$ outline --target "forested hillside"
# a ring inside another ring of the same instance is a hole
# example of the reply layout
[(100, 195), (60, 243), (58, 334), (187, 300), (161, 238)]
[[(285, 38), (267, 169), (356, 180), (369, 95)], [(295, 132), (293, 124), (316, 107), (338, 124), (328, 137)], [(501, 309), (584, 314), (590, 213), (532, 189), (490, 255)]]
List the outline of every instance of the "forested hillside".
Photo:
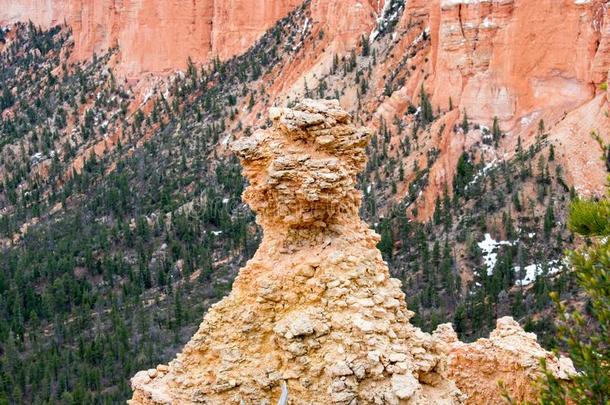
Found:
[[(191, 62), (187, 71), (168, 78), (141, 101), (127, 81), (116, 78), (111, 67), (116, 48), (82, 63), (69, 59), (74, 45), (69, 27), (59, 26), (46, 31), (31, 24), (16, 24), (0, 35), (0, 234), (0, 403), (119, 403), (130, 397), (129, 379), (136, 371), (169, 361), (192, 334), (209, 306), (229, 292), (236, 272), (255, 251), (261, 237), (252, 212), (240, 201), (245, 184), (235, 157), (227, 149), (228, 143), (257, 129), (244, 120), (254, 114), (261, 127), (267, 126), (266, 108), (275, 102), (265, 91), (278, 66), (293, 62), (304, 43), (319, 40), (324, 33), (312, 37), (307, 6), (303, 6), (281, 21), (243, 56), (199, 67)], [(464, 339), (486, 336), (498, 316), (512, 315), (547, 344), (553, 343), (553, 314), (548, 295), (553, 290), (575, 305), (582, 304), (571, 274), (563, 269), (563, 251), (574, 243), (566, 224), (567, 207), (576, 193), (567, 182), (541, 120), (535, 144), (525, 148), (519, 142), (514, 154), (505, 158), (497, 147), (504, 135), (497, 126), (491, 129), (469, 119), (466, 112), (432, 106), (426, 89), (422, 87), (419, 102), (392, 122), (382, 121), (368, 150), (369, 164), (358, 185), (363, 192), (362, 216), (381, 236), (380, 248), (394, 276), (402, 280), (410, 309), (416, 312), (415, 323), (426, 331), (449, 320)], [(310, 97), (332, 98), (351, 91), (363, 99), (373, 99), (367, 78), (378, 63), (392, 52), (364, 38), (347, 56), (337, 56), (324, 81), (306, 92)], [(449, 137), (477, 137), (461, 154), (454, 177), (436, 203), (431, 220), (421, 218), (414, 203), (425, 188), (431, 166), (439, 157), (440, 119), (447, 114), (459, 114), (461, 125), (449, 129)], [(387, 94), (411, 71), (405, 68), (387, 77)], [(423, 34), (413, 51), (425, 46), (431, 39)], [(364, 120), (368, 113), (365, 108), (352, 112)]]

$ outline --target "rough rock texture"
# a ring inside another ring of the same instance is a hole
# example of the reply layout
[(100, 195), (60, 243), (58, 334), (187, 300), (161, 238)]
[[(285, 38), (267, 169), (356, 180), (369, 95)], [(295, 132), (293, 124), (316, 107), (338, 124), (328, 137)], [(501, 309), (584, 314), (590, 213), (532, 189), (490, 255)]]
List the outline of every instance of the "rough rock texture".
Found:
[(559, 158), (566, 170), (566, 176), (569, 184), (573, 184), (579, 194), (589, 194), (593, 190), (601, 190), (607, 178), (607, 174), (602, 166), (604, 162), (600, 158), (601, 152), (597, 143), (589, 134), (593, 131), (602, 137), (606, 143), (610, 141), (610, 120), (608, 116), (609, 106), (606, 94), (600, 94), (589, 102), (569, 113), (565, 117), (553, 130), (549, 139), (556, 147), (560, 154)]
[[(409, 323), (412, 313), (407, 310), (399, 281), (390, 278), (388, 269), (376, 247), (379, 238), (358, 216), (361, 195), (355, 188), (356, 175), (366, 164), (365, 148), (371, 133), (365, 128), (356, 128), (337, 102), (304, 100), (293, 109), (271, 109), (273, 129), (259, 131), (235, 143), (233, 149), (240, 158), (250, 185), (243, 197), (256, 212), (258, 221), (264, 229), (264, 239), (253, 259), (240, 271), (230, 295), (210, 309), (198, 331), (177, 358), (168, 365), (139, 373), (131, 380), (134, 391), (133, 404), (168, 404), (207, 403), (211, 404), (274, 403), (280, 398), (282, 382), (287, 383), (291, 404), (458, 404), (467, 399), (456, 387), (450, 375), (461, 377), (468, 372), (473, 385), (484, 388), (484, 399), (495, 395), (493, 377), (485, 371), (494, 365), (494, 357), (505, 341), (517, 345), (525, 338), (524, 347), (537, 348), (527, 353), (507, 353), (516, 357), (527, 355), (527, 377), (536, 369), (535, 356), (550, 356), (531, 341), (532, 336), (506, 333), (502, 327), (491, 337), (491, 345), (474, 344), (472, 357), (467, 346), (421, 332)], [(469, 403), (483, 403), (469, 385), (463, 385), (471, 395)], [(464, 371), (454, 357), (473, 363), (471, 371)]]
[(75, 39), (75, 57), (86, 59), (96, 52), (118, 45), (121, 52), (117, 68), (117, 73), (131, 77), (137, 77), (148, 72), (155, 74), (169, 72), (185, 67), (189, 56), (196, 62), (207, 62), (216, 56), (225, 59), (245, 51), (270, 27), (300, 4), (303, 0), (196, 0), (187, 2), (176, 0), (127, 0), (123, 1), (109, 0), (0, 0), (0, 26), (9, 22), (32, 20), (35, 24), (47, 26), (66, 22), (72, 27)]
[[(609, 109), (607, 103), (597, 103), (595, 108), (584, 108), (599, 96), (610, 65), (610, 21), (607, 1), (539, 0), (410, 0), (405, 3), (405, 10), (393, 33), (391, 56), (374, 67), (369, 83), (375, 95), (383, 94), (388, 75), (410, 68), (409, 76), (390, 96), (367, 99), (353, 89), (341, 95), (341, 104), (345, 109), (366, 111), (373, 117), (367, 125), (374, 127), (383, 119), (386, 123), (406, 113), (410, 104), (418, 104), (421, 86), (431, 93), (434, 107), (446, 112), (451, 98), (455, 110), (443, 116), (443, 124), (449, 129), (460, 122), (463, 112), (467, 112), (472, 121), (490, 128), (496, 115), (500, 120), (500, 126), (506, 134), (496, 156), (486, 156), (489, 161), (512, 158), (519, 136), (526, 147), (535, 142), (539, 121), (543, 119), (548, 132), (563, 139), (556, 146), (566, 158), (560, 158), (566, 175), (582, 195), (603, 195), (606, 181), (602, 162), (590, 153), (590, 131), (595, 130), (609, 140), (605, 126), (609, 119), (597, 112)], [(359, 43), (362, 34), (375, 29), (374, 10), (366, 3), (347, 0), (329, 5), (325, 0), (312, 0), (313, 27), (324, 30), (325, 37), (303, 52), (303, 57), (280, 70), (269, 91), (274, 97), (287, 98), (304, 93), (305, 81), (312, 89), (331, 66), (335, 54), (344, 55)], [(453, 138), (441, 137), (442, 144), (430, 145), (441, 149), (440, 158), (430, 171), (429, 184), (417, 205), (420, 217), (427, 218), (432, 214), (436, 198), (452, 180), (459, 155), (478, 141), (473, 137)], [(570, 137), (565, 137), (566, 113), (584, 119), (583, 124), (570, 123)], [(430, 34), (429, 44), (416, 46), (423, 30)], [(583, 176), (581, 166), (569, 162), (585, 162), (589, 176)], [(399, 65), (406, 54), (410, 56), (407, 66)], [(349, 21), (350, 29), (338, 29)], [(404, 198), (399, 188), (397, 199)], [(414, 163), (403, 162), (406, 168)]]
[(450, 96), (476, 120), (497, 116), (512, 127), (517, 119), (523, 118), (519, 125), (536, 124), (544, 109), (561, 114), (581, 105), (595, 95), (597, 85), (606, 80), (606, 71), (610, 63), (608, 48), (610, 32), (606, 1), (543, 0), (461, 1), (442, 0), (436, 17), (432, 11), (431, 24), (438, 30), (431, 35), (439, 39), (434, 54), (434, 98), (441, 105), (446, 105)]
[[(450, 127), (458, 123), (465, 110), (472, 121), (491, 127), (494, 117), (499, 117), (501, 128), (507, 135), (497, 156), (486, 156), (490, 161), (512, 157), (519, 137), (527, 147), (535, 141), (538, 123), (542, 120), (561, 154), (560, 160), (567, 177), (582, 195), (604, 195), (606, 177), (603, 163), (591, 152), (596, 150), (590, 136), (591, 131), (596, 130), (606, 141), (610, 140), (607, 130), (609, 119), (603, 112), (608, 110), (608, 102), (599, 98), (610, 67), (610, 3), (606, 0), (575, 1), (566, 0), (413, 0), (408, 2), (397, 30), (407, 30), (413, 21), (418, 21), (430, 31), (430, 46), (425, 50), (426, 62), (419, 60), (414, 64), (421, 68), (422, 75), (412, 75), (403, 88), (379, 107), (378, 111), (388, 123), (395, 114), (403, 113), (409, 100), (416, 103), (419, 89), (422, 84), (431, 92), (434, 105), (447, 111), (450, 97), (458, 114), (445, 116), (444, 124)], [(436, 198), (453, 177), (457, 161), (463, 149), (469, 149), (469, 140), (465, 138), (463, 144), (441, 145), (440, 161), (431, 169), (429, 186), (425, 191), (418, 207), (421, 216), (427, 218), (431, 215)]]
[[(75, 58), (89, 59), (93, 52), (100, 52), (118, 44), (121, 52), (116, 71), (119, 75), (138, 79), (146, 73), (158, 74), (172, 72), (177, 69), (185, 69), (189, 57), (196, 62), (205, 63), (216, 57), (226, 59), (244, 52), (268, 29), (294, 9), (303, 4), (305, 0), (195, 0), (188, 2), (176, 0), (20, 0), (0, 0), (0, 26), (13, 22), (30, 20), (45, 27), (66, 22), (73, 28), (75, 39)], [(384, 6), (384, 0), (369, 0), (362, 2), (354, 0), (335, 1), (331, 0), (312, 0), (312, 8), (319, 21), (325, 26), (325, 31), (344, 44), (341, 48), (345, 48), (361, 35), (367, 24), (363, 25), (359, 15), (378, 11)], [(370, 21), (374, 20), (373, 15), (368, 15)]]
[(506, 385), (513, 399), (518, 401), (535, 400), (535, 393), (532, 389), (532, 383), (540, 374), (540, 359), (545, 358), (549, 368), (558, 378), (567, 379), (576, 372), (571, 360), (562, 357), (558, 362), (555, 356), (543, 349), (538, 343), (535, 334), (525, 332), (519, 324), (510, 317), (498, 319), (496, 329), (491, 333), (489, 339), (481, 339), (471, 344), (465, 344), (459, 341), (450, 323), (440, 325), (434, 333), (434, 337), (441, 342), (442, 351), (447, 354), (449, 376), (464, 394), (468, 395), (468, 403), (486, 404), (497, 403), (503, 392), (497, 382), (501, 381)]
[(254, 258), (241, 270), (230, 295), (210, 310), (197, 333), (165, 373), (151, 371), (139, 373), (132, 381), (135, 391), (133, 403), (187, 403), (199, 401), (216, 404), (265, 403), (278, 401), (282, 381), (286, 381), (292, 403), (323, 404), (377, 403), (396, 404), (409, 400), (413, 403), (460, 403), (460, 393), (444, 375), (446, 371), (442, 358), (434, 351), (432, 338), (408, 324), (412, 313), (407, 310), (399, 281), (391, 278), (376, 246), (379, 238), (357, 217), (361, 194), (354, 188), (356, 176), (366, 163), (365, 149), (370, 134), (367, 129), (353, 127), (350, 116), (335, 102), (302, 101), (295, 109), (272, 109), (273, 129), (257, 132), (233, 145), (251, 183), (243, 198), (256, 210), (258, 221), (264, 228), (264, 239)]
[[(365, 100), (352, 88), (341, 95), (341, 105), (348, 110), (359, 109), (374, 116), (369, 125), (378, 125), (380, 116), (390, 123), (394, 116), (404, 114), (410, 104), (417, 104), (419, 91), (423, 84), (431, 94), (434, 106), (447, 111), (450, 97), (456, 110), (467, 111), (472, 121), (490, 127), (494, 117), (499, 117), (502, 130), (508, 133), (498, 155), (510, 158), (519, 137), (527, 148), (535, 139), (541, 118), (551, 134), (559, 127), (558, 137), (565, 138), (559, 148), (576, 162), (593, 161), (587, 168), (591, 176), (583, 177), (577, 166), (563, 159), (566, 175), (583, 195), (600, 195), (604, 193), (605, 177), (602, 164), (589, 156), (590, 149), (581, 147), (588, 142), (591, 130), (598, 129), (602, 137), (608, 136), (602, 129), (605, 116), (585, 114), (596, 109), (582, 108), (600, 94), (600, 84), (606, 81), (610, 62), (610, 21), (607, 0), (408, 0), (394, 32), (392, 56), (375, 68), (370, 81), (371, 94), (382, 95), (387, 79), (395, 69), (404, 70), (399, 64), (404, 55), (411, 54), (412, 71), (405, 83), (390, 96)], [(139, 92), (146, 93), (152, 88), (147, 72), (158, 74), (185, 68), (189, 56), (196, 62), (206, 62), (216, 56), (227, 58), (245, 51), (263, 32), (291, 10), (303, 4), (303, 0), (267, 0), (245, 1), (198, 0), (191, 2), (148, 0), (69, 0), (0, 0), (0, 25), (11, 21), (30, 20), (43, 25), (65, 22), (71, 25), (75, 34), (75, 57), (88, 58), (93, 53), (118, 44), (120, 50), (114, 70), (117, 75), (140, 80)], [(361, 38), (374, 30), (386, 2), (382, 0), (311, 0), (308, 6), (311, 13), (310, 25), (315, 40), (304, 44), (301, 56), (274, 72), (274, 79), (267, 90), (273, 100), (284, 100), (304, 93), (304, 82), (313, 88), (329, 69), (335, 55), (345, 56), (360, 43)], [(429, 185), (418, 203), (420, 216), (426, 218), (431, 214), (437, 196), (452, 179), (461, 150), (468, 147), (467, 143), (447, 145), (449, 152), (441, 148), (440, 165), (431, 168)], [(576, 115), (595, 125), (570, 125), (570, 137), (565, 139), (566, 124), (558, 127), (566, 115), (577, 111)], [(419, 50), (412, 47), (425, 28), (432, 40)], [(257, 116), (265, 107), (256, 105), (242, 123), (254, 125)], [(445, 123), (449, 129), (457, 122), (446, 118)], [(397, 198), (405, 197), (399, 190)]]

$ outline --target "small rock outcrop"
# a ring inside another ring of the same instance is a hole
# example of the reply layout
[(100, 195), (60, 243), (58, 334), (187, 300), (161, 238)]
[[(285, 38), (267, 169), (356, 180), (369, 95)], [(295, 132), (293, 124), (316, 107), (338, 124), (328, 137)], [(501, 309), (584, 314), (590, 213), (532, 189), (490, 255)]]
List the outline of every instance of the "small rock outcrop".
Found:
[(433, 335), (443, 348), (439, 349), (447, 355), (448, 375), (469, 399), (466, 403), (486, 404), (497, 403), (502, 396), (502, 388), (498, 385), (499, 380), (507, 388), (512, 398), (519, 402), (535, 400), (535, 392), (532, 388), (532, 383), (540, 374), (540, 359), (546, 359), (548, 367), (558, 378), (566, 380), (576, 373), (571, 360), (562, 357), (558, 360), (553, 354), (545, 350), (539, 345), (535, 334), (525, 332), (521, 326), (509, 316), (497, 320), (496, 328), (488, 339), (484, 338), (470, 344), (465, 344), (459, 341), (450, 323), (440, 325)]
[[(135, 392), (131, 404), (276, 404), (286, 384), (290, 404), (437, 404), (484, 403), (494, 389), (485, 390), (482, 398), (463, 381), (469, 377), (473, 384), (497, 385), (485, 367), (496, 368), (496, 356), (547, 356), (540, 347), (522, 346), (528, 353), (506, 351), (502, 343), (523, 338), (529, 342), (530, 335), (503, 333), (505, 320), (488, 342), (470, 346), (459, 343), (447, 326), (432, 337), (412, 326), (409, 321), (413, 314), (406, 307), (400, 281), (392, 278), (376, 246), (380, 238), (357, 216), (362, 194), (355, 188), (357, 174), (365, 167), (366, 159), (365, 148), (371, 134), (368, 129), (354, 127), (350, 116), (334, 101), (303, 100), (292, 109), (275, 108), (269, 113), (274, 126), (236, 142), (232, 148), (240, 158), (250, 185), (244, 194), (264, 231), (264, 238), (256, 254), (240, 272), (229, 296), (210, 309), (195, 336), (169, 365), (138, 373), (131, 381)], [(537, 366), (528, 363), (524, 368), (514, 367), (514, 373), (528, 372)], [(486, 366), (477, 363), (477, 358), (490, 363)]]

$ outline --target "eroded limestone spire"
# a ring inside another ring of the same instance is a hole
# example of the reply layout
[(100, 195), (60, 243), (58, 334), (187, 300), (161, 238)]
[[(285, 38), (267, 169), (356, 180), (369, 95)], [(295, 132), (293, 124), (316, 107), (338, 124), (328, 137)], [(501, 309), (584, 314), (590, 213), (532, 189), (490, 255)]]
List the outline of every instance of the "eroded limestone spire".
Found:
[(479, 371), (464, 374), (452, 369), (452, 350), (463, 350), (465, 346), (448, 339), (423, 333), (408, 322), (412, 314), (406, 307), (400, 281), (392, 278), (376, 246), (380, 238), (357, 217), (361, 194), (355, 189), (356, 177), (366, 163), (365, 148), (371, 133), (365, 128), (356, 128), (337, 102), (304, 100), (291, 109), (272, 109), (270, 116), (273, 126), (234, 143), (233, 148), (240, 158), (250, 184), (243, 197), (255, 211), (264, 231), (264, 238), (254, 257), (240, 271), (229, 296), (210, 308), (199, 329), (175, 360), (151, 370), (140, 372), (131, 380), (135, 392), (131, 404), (263, 404), (276, 405), (285, 383), (288, 389), (290, 404), (329, 404), (345, 405), (368, 404), (460, 404), (467, 398), (456, 386), (453, 378), (470, 394), (469, 403), (484, 403), (496, 392), (490, 391), (477, 402), (477, 382), (494, 380), (488, 375), (477, 377)]
[(337, 101), (324, 101), (303, 100), (292, 109), (282, 108), (272, 108), (269, 115), (274, 127), (270, 130), (261, 130), (234, 143), (231, 148), (239, 156), (250, 185), (244, 194), (244, 199), (257, 214), (257, 220), (262, 226), (267, 236), (282, 237), (291, 232), (306, 230), (303, 236), (338, 225), (349, 225), (359, 221), (358, 214), (361, 194), (355, 187), (357, 173), (362, 171), (366, 162), (366, 146), (372, 133), (366, 128), (357, 128), (352, 124), (350, 115), (341, 109)]
[(356, 177), (366, 163), (365, 148), (370, 136), (368, 129), (353, 126), (350, 115), (340, 109), (338, 102), (304, 100), (291, 109), (272, 109), (270, 115), (273, 125), (235, 143), (233, 149), (239, 156), (250, 184), (243, 197), (255, 211), (264, 231), (264, 239), (257, 253), (239, 273), (230, 295), (210, 309), (197, 333), (167, 369), (140, 373), (132, 380), (135, 390), (133, 403), (275, 404), (280, 397), (282, 382), (287, 384), (291, 404), (366, 404), (433, 403), (459, 403), (460, 395), (454, 384), (443, 377), (444, 365), (441, 357), (435, 353), (431, 337), (408, 324), (412, 313), (407, 310), (399, 281), (392, 278), (376, 246), (379, 239), (357, 216), (361, 195), (356, 189)]

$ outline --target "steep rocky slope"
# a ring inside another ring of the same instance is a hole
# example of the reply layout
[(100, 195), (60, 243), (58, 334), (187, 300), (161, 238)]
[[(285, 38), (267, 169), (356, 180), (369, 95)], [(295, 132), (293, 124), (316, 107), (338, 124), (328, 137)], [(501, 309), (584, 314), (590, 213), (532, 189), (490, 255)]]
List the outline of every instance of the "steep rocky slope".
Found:
[[(552, 1), (513, 0), (499, 1), (448, 1), (444, 0), (342, 1), (313, 0), (306, 3), (311, 13), (302, 30), (312, 32), (312, 40), (302, 43), (301, 58), (276, 70), (276, 78), (268, 90), (268, 105), (324, 85), (330, 95), (338, 90), (342, 105), (350, 111), (363, 110), (375, 127), (383, 117), (387, 123), (407, 112), (409, 105), (417, 105), (421, 86), (425, 87), (435, 108), (443, 112), (458, 110), (459, 114), (449, 114), (441, 120), (447, 130), (458, 124), (463, 113), (484, 127), (491, 128), (495, 116), (506, 135), (493, 159), (511, 155), (520, 136), (526, 147), (533, 143), (541, 120), (551, 132), (571, 112), (583, 106), (605, 91), (599, 89), (607, 80), (610, 67), (610, 21), (607, 2), (600, 0), (582, 2), (570, 0)], [(302, 1), (217, 2), (197, 1), (186, 7), (178, 2), (132, 1), (123, 3), (78, 1), (68, 2), (7, 1), (0, 13), (0, 24), (29, 19), (46, 27), (66, 21), (74, 33), (74, 59), (81, 60), (115, 47), (119, 50), (110, 62), (118, 76), (131, 78), (133, 83), (141, 82), (135, 93), (146, 94), (157, 83), (144, 73), (167, 73), (186, 68), (189, 57), (196, 63), (208, 63), (214, 58), (228, 59), (245, 51), (276, 21), (300, 5)], [(360, 47), (365, 36), (378, 57), (373, 66), (358, 65), (356, 73), (368, 70), (366, 91), (342, 89), (321, 81), (328, 77), (336, 56), (346, 57), (352, 49)], [(431, 169), (431, 180), (420, 203), (424, 216), (430, 216), (432, 205), (443, 184), (450, 183), (461, 149), (468, 149), (475, 141), (454, 139), (448, 150), (442, 149), (439, 165)], [(598, 166), (573, 165), (565, 158), (566, 173), (580, 192), (589, 194), (599, 191), (605, 179)], [(606, 120), (591, 115), (592, 127), (587, 126), (561, 144), (567, 155), (578, 161), (588, 161), (587, 148), (580, 148), (592, 129), (606, 135)], [(253, 125), (262, 105), (244, 118)]]
[[(240, 272), (228, 297), (212, 307), (197, 332), (176, 360), (155, 370), (140, 372), (132, 381), (135, 391), (132, 404), (184, 404), (201, 402), (219, 404), (257, 403), (275, 401), (281, 397), (281, 383), (286, 384), (293, 403), (331, 404), (454, 404), (461, 403), (482, 404), (500, 401), (497, 380), (506, 376), (509, 389), (520, 399), (531, 397), (532, 388), (528, 385), (538, 369), (538, 358), (546, 357), (565, 379), (573, 368), (568, 361), (560, 365), (512, 320), (502, 320), (487, 345), (482, 342), (463, 347), (452, 342), (451, 332), (445, 331), (446, 341), (425, 334), (408, 323), (413, 313), (407, 310), (399, 280), (392, 278), (376, 247), (379, 237), (357, 216), (361, 195), (354, 187), (357, 173), (363, 169), (366, 161), (365, 147), (371, 135), (367, 129), (353, 126), (349, 115), (339, 107), (338, 102), (304, 100), (291, 109), (274, 109), (269, 113), (274, 128), (260, 131), (234, 144), (233, 150), (239, 155), (250, 183), (243, 196), (255, 211), (265, 236), (256, 254)], [(468, 396), (461, 395), (450, 375), (454, 375)], [(438, 349), (446, 343), (446, 353)], [(502, 357), (502, 366), (494, 359)]]
[(198, 63), (205, 63), (216, 57), (226, 59), (246, 51), (269, 28), (300, 4), (302, 0), (271, 1), (267, 0), (247, 1), (230, 1), (198, 0), (187, 4), (181, 1), (135, 0), (119, 2), (113, 0), (95, 1), (89, 0), (67, 1), (23, 1), (1, 0), (0, 5), (0, 25), (18, 21), (31, 21), (38, 25), (48, 27), (66, 22), (73, 30), (75, 45), (74, 59), (81, 60), (90, 58), (93, 53), (102, 53), (113, 47), (119, 48), (116, 64), (118, 73), (136, 79), (147, 73), (170, 73), (186, 68), (188, 57)]

